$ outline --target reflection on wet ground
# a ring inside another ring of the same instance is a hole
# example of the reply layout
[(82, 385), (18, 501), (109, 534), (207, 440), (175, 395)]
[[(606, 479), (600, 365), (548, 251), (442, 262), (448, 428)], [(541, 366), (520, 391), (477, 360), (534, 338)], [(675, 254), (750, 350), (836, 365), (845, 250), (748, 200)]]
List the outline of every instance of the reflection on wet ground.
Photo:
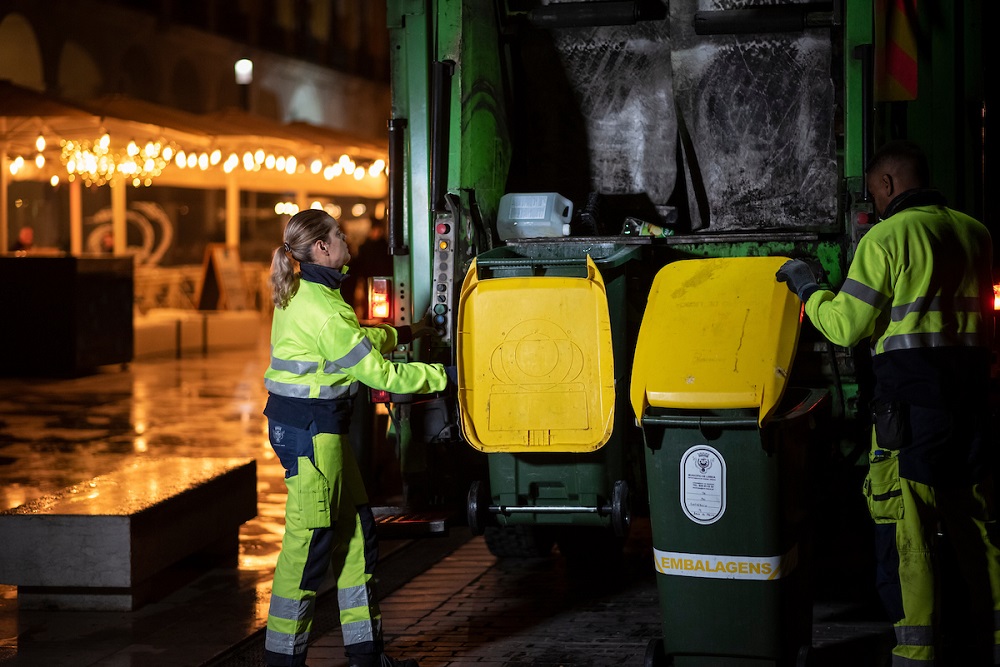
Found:
[(170, 595), (132, 612), (61, 612), (18, 610), (15, 586), (0, 586), (0, 664), (81, 667), (87, 665), (166, 665), (199, 664), (251, 634), (265, 621), (274, 564), (281, 544), (285, 495), (282, 470), (269, 447), (262, 411), (266, 396), (261, 379), (267, 364), (266, 330), (262, 329), (258, 347), (184, 357), (136, 361), (126, 366), (104, 366), (91, 375), (70, 379), (10, 378), (0, 379), (0, 509), (9, 509), (113, 470), (136, 457), (253, 457), (257, 462), (258, 516), (241, 527), (238, 570), (215, 570)]

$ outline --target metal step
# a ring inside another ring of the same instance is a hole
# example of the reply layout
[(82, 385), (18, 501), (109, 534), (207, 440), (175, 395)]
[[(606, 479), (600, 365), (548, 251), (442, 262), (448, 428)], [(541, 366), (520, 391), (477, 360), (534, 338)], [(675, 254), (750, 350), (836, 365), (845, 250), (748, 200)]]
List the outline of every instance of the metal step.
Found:
[(377, 532), (379, 540), (410, 539), (447, 536), (452, 518), (452, 513), (441, 510), (417, 511), (408, 508), (395, 506), (376, 506), (372, 508), (376, 522)]

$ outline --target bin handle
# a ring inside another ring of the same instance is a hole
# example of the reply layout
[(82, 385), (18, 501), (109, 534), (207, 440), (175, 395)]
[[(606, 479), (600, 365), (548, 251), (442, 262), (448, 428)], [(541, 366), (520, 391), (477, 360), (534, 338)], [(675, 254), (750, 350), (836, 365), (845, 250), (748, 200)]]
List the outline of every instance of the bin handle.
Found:
[(581, 267), (585, 273), (580, 277), (586, 277), (587, 271), (586, 258), (554, 258), (545, 260), (541, 259), (521, 258), (485, 259), (481, 258), (477, 258), (477, 263), (480, 269), (487, 269), (524, 268), (562, 266)]
[[(758, 424), (756, 418), (737, 418), (726, 416), (712, 416), (708, 415), (698, 416), (678, 414), (664, 415), (657, 415), (643, 414), (642, 425), (676, 426), (689, 427), (699, 426), (734, 427), (743, 427), (752, 426), (757, 429)], [(794, 419), (813, 411), (819, 403), (826, 399), (828, 392), (824, 389), (810, 388), (802, 400), (790, 409), (772, 417), (772, 419)]]
[(738, 419), (727, 417), (699, 416), (699, 417), (679, 415), (643, 415), (642, 424), (668, 426), (699, 427), (703, 425), (721, 427), (752, 427), (756, 429), (758, 425), (756, 418), (746, 418)]

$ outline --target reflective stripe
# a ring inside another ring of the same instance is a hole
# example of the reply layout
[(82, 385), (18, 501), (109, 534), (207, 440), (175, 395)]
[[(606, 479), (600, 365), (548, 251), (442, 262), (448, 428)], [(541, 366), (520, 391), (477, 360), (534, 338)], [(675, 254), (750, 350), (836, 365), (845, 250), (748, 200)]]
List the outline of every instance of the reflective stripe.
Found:
[(360, 607), (368, 607), (370, 604), (370, 597), (368, 593), (368, 587), (364, 585), (361, 585), (342, 589), (338, 589), (338, 598), (339, 608), (342, 610)]
[(269, 615), (279, 618), (295, 621), (311, 617), (313, 613), (313, 609), (315, 602), (315, 598), (311, 598), (299, 600), (277, 596), (272, 594), (270, 602)]
[(310, 633), (306, 632), (299, 634), (291, 634), (278, 632), (268, 628), (265, 637), (265, 650), (274, 653), (291, 656), (305, 653), (308, 643)]
[(903, 334), (886, 337), (882, 342), (884, 351), (955, 346), (968, 347), (986, 346), (981, 333), (944, 334), (937, 332), (935, 333), (917, 333)]
[(894, 626), (897, 643), (912, 646), (933, 646), (933, 629), (929, 626)]
[(904, 319), (908, 314), (916, 312), (939, 312), (945, 310), (952, 312), (963, 312), (977, 315), (981, 310), (981, 303), (977, 297), (956, 297), (950, 301), (948, 308), (942, 308), (942, 300), (941, 296), (928, 297), (924, 296), (917, 299), (911, 303), (895, 306), (891, 310), (891, 320), (898, 321)]
[(324, 373), (332, 373), (337, 372), (343, 369), (352, 367), (358, 363), (368, 355), (373, 348), (371, 341), (364, 337), (353, 349), (336, 361), (327, 361), (324, 367)]
[(265, 377), (264, 385), (266, 389), (271, 393), (282, 396), (294, 398), (309, 398), (310, 387), (307, 385), (290, 384), (282, 383)]
[[(278, 619), (286, 620), (298, 623), (312, 618), (316, 598), (300, 599), (285, 598), (272, 594), (269, 609), (269, 616)], [(304, 653), (307, 649), (309, 638), (309, 630), (298, 633), (284, 633), (268, 627), (265, 636), (265, 649), (271, 652), (289, 656)]]
[[(268, 391), (277, 395), (293, 398), (310, 398), (310, 385), (284, 383), (271, 379), (265, 378), (265, 386)], [(319, 394), (314, 398), (325, 399), (351, 398), (352, 394), (352, 388), (356, 383), (350, 385), (342, 386), (324, 386), (319, 388)]]
[(315, 373), (318, 368), (318, 362), (312, 361), (292, 361), (277, 358), (272, 355), (270, 364), (272, 369), (291, 372), (301, 375)]
[(844, 283), (840, 291), (852, 296), (873, 307), (878, 310), (885, 308), (890, 302), (890, 297), (854, 279), (848, 278)]
[(352, 622), (342, 625), (342, 632), (345, 648), (349, 645), (375, 641), (376, 637), (381, 637), (381, 623), (380, 619), (371, 619)]

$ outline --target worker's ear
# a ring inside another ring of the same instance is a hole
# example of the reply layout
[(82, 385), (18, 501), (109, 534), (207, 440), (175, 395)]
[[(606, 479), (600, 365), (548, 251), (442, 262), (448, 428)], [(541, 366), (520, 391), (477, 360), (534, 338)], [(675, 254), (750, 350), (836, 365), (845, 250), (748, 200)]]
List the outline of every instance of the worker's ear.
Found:
[(895, 183), (891, 175), (887, 173), (883, 173), (877, 176), (872, 176), (867, 179), (868, 189), (872, 195), (878, 194), (890, 198), (894, 190)]
[(888, 173), (883, 173), (880, 178), (880, 182), (884, 190), (886, 195), (890, 197), (895, 193), (895, 183), (894, 179), (892, 175)]

